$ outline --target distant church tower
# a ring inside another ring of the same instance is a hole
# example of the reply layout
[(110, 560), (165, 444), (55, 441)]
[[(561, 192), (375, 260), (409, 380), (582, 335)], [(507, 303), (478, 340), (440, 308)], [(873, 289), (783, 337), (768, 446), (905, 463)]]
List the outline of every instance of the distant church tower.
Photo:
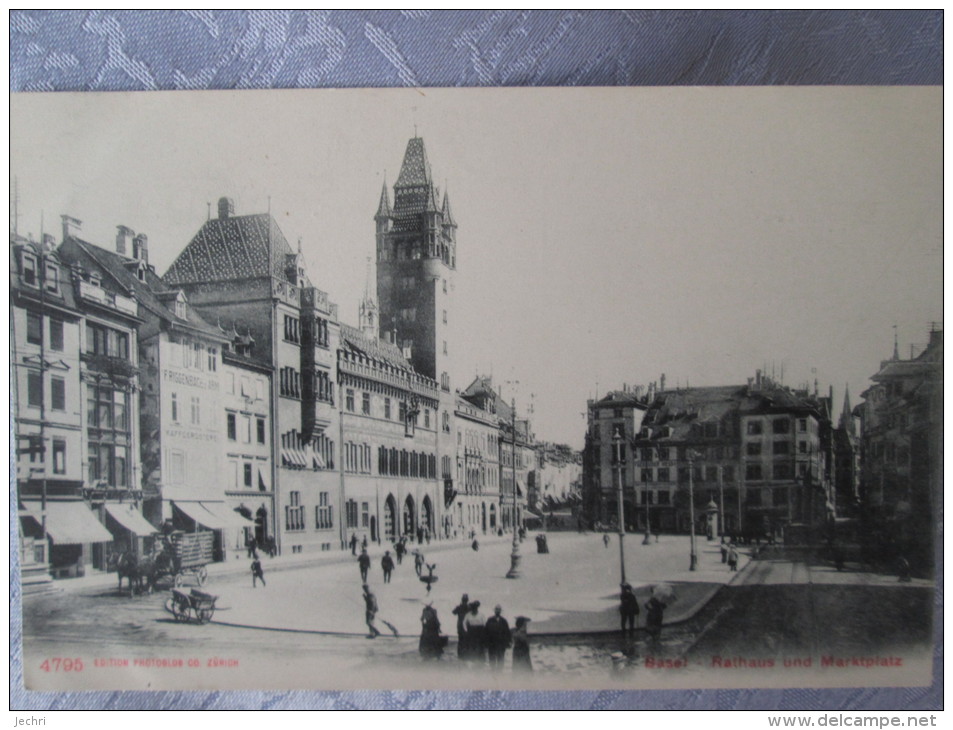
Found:
[(380, 336), (379, 323), (379, 312), (376, 300), (371, 293), (371, 258), (368, 257), (367, 277), (364, 295), (359, 306), (359, 326), (364, 335), (376, 341)]
[(439, 193), (434, 185), (422, 138), (414, 137), (408, 142), (399, 176), (394, 186), (394, 202), (392, 208), (385, 182), (375, 218), (377, 254), (377, 292), (380, 333), (383, 338), (396, 337), (396, 341), (418, 372), (438, 381), (445, 392), (451, 392), (449, 363), (454, 351), (449, 336), (453, 325), (451, 304), (456, 266), (456, 224), (451, 213), (449, 198), (445, 192), (442, 203), (438, 202)]

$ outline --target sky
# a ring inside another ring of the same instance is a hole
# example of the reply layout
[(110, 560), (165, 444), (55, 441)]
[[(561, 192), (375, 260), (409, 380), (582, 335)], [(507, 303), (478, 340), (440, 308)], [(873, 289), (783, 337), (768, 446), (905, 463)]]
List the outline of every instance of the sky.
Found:
[(587, 399), (666, 376), (666, 387), (742, 384), (760, 368), (795, 388), (817, 380), (822, 394), (833, 386), (836, 418), (847, 386), (855, 406), (880, 362), (893, 352), (895, 325), (902, 357), (926, 344), (931, 321), (942, 322), (942, 90), (938, 87), (444, 89), (13, 94), (11, 102), (11, 186), (16, 179), (18, 232), (59, 234), (61, 213), (83, 220), (82, 238), (112, 248), (119, 223), (149, 236), (150, 260), (162, 275), (224, 195), (234, 199), (237, 215), (271, 211), (291, 244), (301, 240), (311, 280), (338, 304), (342, 321), (355, 325), (374, 245), (374, 220), (382, 184), (394, 185), (409, 137), (423, 137), (436, 185), (449, 193), (458, 228), (452, 379), (462, 389), (478, 374), (489, 374), (522, 414), (531, 408), (536, 438), (582, 447)]

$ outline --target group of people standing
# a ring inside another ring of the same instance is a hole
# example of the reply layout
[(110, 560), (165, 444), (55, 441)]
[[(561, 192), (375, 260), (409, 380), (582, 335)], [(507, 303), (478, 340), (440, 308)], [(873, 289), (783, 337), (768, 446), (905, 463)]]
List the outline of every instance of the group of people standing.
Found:
[[(676, 599), (674, 593), (666, 590), (657, 590), (653, 588), (652, 594), (645, 605), (646, 611), (646, 629), (651, 640), (657, 644), (660, 640), (665, 608)], [(623, 583), (620, 598), (621, 630), (634, 632), (636, 627), (636, 619), (640, 612), (638, 600), (630, 583)]]
[(529, 618), (522, 616), (517, 617), (515, 628), (511, 631), (508, 620), (502, 615), (502, 609), (500, 605), (495, 606), (493, 614), (487, 619), (480, 610), (481, 601), (470, 601), (468, 595), (464, 594), (452, 613), (457, 617), (458, 657), (465, 662), (480, 665), (487, 661), (492, 670), (502, 670), (506, 649), (513, 648), (513, 671), (532, 671), (528, 639), (528, 626)]

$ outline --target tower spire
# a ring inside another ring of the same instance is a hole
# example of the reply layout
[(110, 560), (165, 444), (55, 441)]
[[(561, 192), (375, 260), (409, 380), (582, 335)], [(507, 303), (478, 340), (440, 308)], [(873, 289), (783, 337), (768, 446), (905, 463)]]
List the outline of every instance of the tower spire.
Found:
[(839, 423), (840, 427), (852, 435), (855, 435), (855, 426), (852, 415), (852, 411), (849, 394), (849, 386), (845, 383), (845, 391), (843, 405)]
[(899, 355), (898, 342), (897, 325), (895, 324), (893, 325), (894, 333), (894, 341), (893, 360), (896, 361), (900, 359)]
[(386, 179), (385, 179), (382, 185), (382, 189), (379, 204), (379, 206), (375, 215), (375, 219), (379, 220), (390, 217), (391, 213), (391, 209), (389, 201), (389, 197), (387, 188)]

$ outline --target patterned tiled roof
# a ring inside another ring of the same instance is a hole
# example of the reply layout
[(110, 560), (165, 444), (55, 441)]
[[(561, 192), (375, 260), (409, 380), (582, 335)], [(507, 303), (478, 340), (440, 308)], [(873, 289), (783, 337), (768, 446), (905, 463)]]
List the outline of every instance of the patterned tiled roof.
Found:
[(286, 256), (294, 252), (270, 213), (213, 219), (206, 222), (169, 268), (162, 279), (169, 285), (186, 284), (272, 276), (285, 279)]
[(399, 176), (394, 188), (431, 185), (431, 172), (422, 138), (415, 137), (409, 140)]
[(385, 218), (390, 216), (391, 212), (386, 182), (383, 185), (378, 209), (375, 218)]

